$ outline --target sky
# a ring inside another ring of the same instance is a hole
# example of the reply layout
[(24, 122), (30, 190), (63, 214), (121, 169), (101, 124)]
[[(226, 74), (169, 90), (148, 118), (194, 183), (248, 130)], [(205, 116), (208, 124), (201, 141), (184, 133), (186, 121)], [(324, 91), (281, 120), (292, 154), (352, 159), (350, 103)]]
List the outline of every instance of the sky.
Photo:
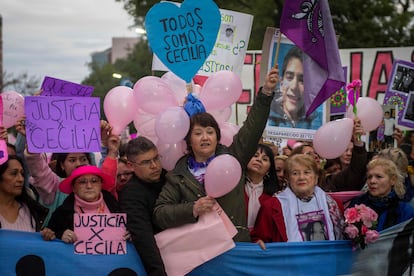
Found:
[(48, 76), (79, 83), (90, 73), (86, 64), (91, 61), (91, 53), (105, 50), (111, 47), (112, 37), (137, 37), (134, 28), (130, 28), (133, 23), (133, 19), (123, 8), (123, 4), (114, 0), (0, 0), (0, 14), (3, 19), (3, 72), (11, 73), (15, 76), (24, 73), (38, 77), (41, 83), (44, 77)]

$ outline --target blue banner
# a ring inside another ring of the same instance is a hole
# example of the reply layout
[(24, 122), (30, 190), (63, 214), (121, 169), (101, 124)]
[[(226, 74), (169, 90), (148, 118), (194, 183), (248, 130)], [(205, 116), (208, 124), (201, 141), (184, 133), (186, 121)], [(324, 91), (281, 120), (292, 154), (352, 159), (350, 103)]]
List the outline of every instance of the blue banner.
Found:
[[(193, 276), (202, 275), (270, 275), (333, 275), (348, 274), (351, 270), (353, 255), (350, 243), (346, 241), (325, 241), (321, 242), (287, 243), (277, 243), (267, 244), (267, 250), (262, 250), (257, 244), (249, 243), (238, 243), (235, 248), (213, 259), (192, 271), (189, 275)], [(26, 275), (37, 272), (29, 275), (91, 275), (146, 275), (139, 257), (133, 245), (127, 242), (127, 255), (77, 255), (73, 253), (73, 245), (64, 243), (59, 240), (46, 242), (42, 240), (39, 233), (34, 233), (0, 230), (0, 275), (5, 276)]]

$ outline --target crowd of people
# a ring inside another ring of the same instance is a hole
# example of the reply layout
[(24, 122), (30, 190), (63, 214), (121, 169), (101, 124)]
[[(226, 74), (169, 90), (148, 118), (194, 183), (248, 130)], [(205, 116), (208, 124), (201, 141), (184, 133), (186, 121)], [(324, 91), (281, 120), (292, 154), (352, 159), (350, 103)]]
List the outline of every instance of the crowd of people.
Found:
[[(279, 71), (277, 67), (269, 72), (243, 125), (228, 147), (220, 144), (221, 135), (219, 125), (213, 116), (205, 111), (191, 116), (189, 130), (185, 138), (187, 153), (177, 161), (175, 168), (168, 172), (162, 168), (160, 155), (155, 144), (146, 137), (139, 136), (122, 145), (119, 135), (111, 135), (111, 127), (106, 121), (101, 121), (102, 157), (97, 163), (92, 153), (54, 153), (50, 156), (37, 153), (30, 153), (24, 141), (25, 131), (24, 118), (17, 120), (16, 127), (20, 143), (10, 147), (8, 160), (0, 165), (0, 228), (22, 231), (40, 232), (45, 241), (59, 239), (66, 243), (75, 243), (77, 239), (73, 224), (74, 213), (125, 213), (127, 217), (127, 230), (123, 237), (134, 244), (148, 275), (167, 275), (165, 267), (154, 235), (166, 229), (197, 222), (203, 214), (214, 211), (215, 204), (219, 204), (237, 230), (234, 241), (255, 242), (265, 249), (268, 242), (288, 242), (344, 239), (344, 209), (362, 203), (372, 208), (379, 214), (378, 231), (382, 230), (414, 217), (413, 199), (414, 191), (412, 174), (408, 168), (412, 157), (400, 148), (386, 148), (371, 158), (359, 136), (365, 133), (359, 119), (355, 117), (352, 140), (342, 156), (334, 160), (325, 160), (320, 157), (309, 141), (298, 141), (293, 145), (279, 151), (275, 145), (261, 142), (261, 137), (267, 122), (276, 86), (279, 82)], [(217, 199), (207, 195), (204, 184), (207, 166), (216, 157), (223, 154), (230, 154), (238, 160), (242, 169), (240, 180), (234, 189)], [(348, 203), (335, 196), (335, 192), (362, 191)], [(0, 132), (1, 138), (5, 136), (3, 127)], [(403, 145), (400, 132), (397, 140)], [(299, 77), (293, 74), (292, 81)]]

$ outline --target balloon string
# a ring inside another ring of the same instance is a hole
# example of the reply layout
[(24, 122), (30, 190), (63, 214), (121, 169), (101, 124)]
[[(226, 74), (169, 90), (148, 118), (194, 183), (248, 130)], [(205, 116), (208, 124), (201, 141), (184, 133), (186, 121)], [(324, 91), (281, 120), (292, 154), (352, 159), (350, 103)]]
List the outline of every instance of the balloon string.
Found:
[(187, 94), (190, 94), (193, 90), (193, 88), (192, 83), (187, 83), (186, 86)]
[(357, 91), (356, 92), (354, 88), (353, 98), (354, 96), (353, 107), (353, 111), (355, 118), (357, 115), (357, 93), (356, 95)]

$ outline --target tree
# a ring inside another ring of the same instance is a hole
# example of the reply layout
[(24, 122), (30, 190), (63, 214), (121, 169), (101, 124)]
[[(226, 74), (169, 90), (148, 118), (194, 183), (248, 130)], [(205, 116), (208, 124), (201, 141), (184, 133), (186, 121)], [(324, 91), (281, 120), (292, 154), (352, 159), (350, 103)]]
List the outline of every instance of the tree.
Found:
[(355, 0), (331, 0), (330, 5), (331, 11), (336, 32), (339, 36), (339, 48), (364, 48), (409, 46), (414, 44), (414, 28), (412, 22), (414, 12), (408, 8), (413, 4), (413, 0), (367, 0), (363, 1)]
[[(337, 33), (340, 37), (339, 44), (339, 48), (374, 47), (394, 47), (409, 46), (414, 44), (414, 25), (412, 24), (413, 12), (412, 7), (414, 0), (330, 0), (329, 2), (335, 28)], [(279, 27), (281, 13), (283, 8), (283, 0), (276, 0), (272, 1), (264, 0), (257, 0), (253, 2), (245, 0), (216, 0), (216, 4), (221, 8), (250, 14), (254, 16), (252, 32), (248, 48), (254, 50), (261, 49), (262, 45), (263, 37), (266, 27)], [(146, 13), (155, 4), (160, 2), (157, 0), (115, 0), (118, 2), (123, 2), (125, 10), (134, 17), (136, 26), (143, 26)]]
[[(217, 0), (215, 2), (219, 8), (241, 12), (253, 15), (254, 19), (248, 49), (257, 50), (262, 48), (263, 37), (267, 26), (278, 27), (276, 23), (280, 21), (280, 13), (283, 2), (283, 0), (275, 0), (271, 1), (265, 0), (257, 0), (253, 3), (245, 0), (231, 1)], [(151, 7), (160, 2), (157, 0), (148, 0), (144, 1), (140, 0), (115, 0), (118, 2), (123, 2), (125, 10), (134, 17), (136, 26), (144, 26), (145, 16), (148, 11)]]
[[(101, 110), (103, 110), (103, 104), (106, 93), (110, 91), (113, 88), (120, 85), (120, 80), (113, 77), (114, 72), (120, 74), (124, 78), (128, 78), (133, 84), (142, 77), (151, 74), (151, 69), (152, 55), (145, 40), (135, 44), (135, 47), (126, 59), (119, 59), (113, 64), (108, 63), (103, 66), (100, 66), (92, 62), (88, 64), (91, 73), (87, 78), (82, 81), (82, 84), (94, 86), (93, 96), (101, 98)], [(103, 111), (100, 117), (105, 118)]]
[(39, 82), (40, 84), (40, 79), (37, 77), (33, 76), (29, 76), (28, 73), (22, 73), (16, 76), (13, 75), (15, 74), (4, 72), (3, 77), (3, 87), (1, 87), (1, 91), (12, 90), (17, 92), (23, 95), (24, 96), (29, 96), (33, 95), (38, 92)]

